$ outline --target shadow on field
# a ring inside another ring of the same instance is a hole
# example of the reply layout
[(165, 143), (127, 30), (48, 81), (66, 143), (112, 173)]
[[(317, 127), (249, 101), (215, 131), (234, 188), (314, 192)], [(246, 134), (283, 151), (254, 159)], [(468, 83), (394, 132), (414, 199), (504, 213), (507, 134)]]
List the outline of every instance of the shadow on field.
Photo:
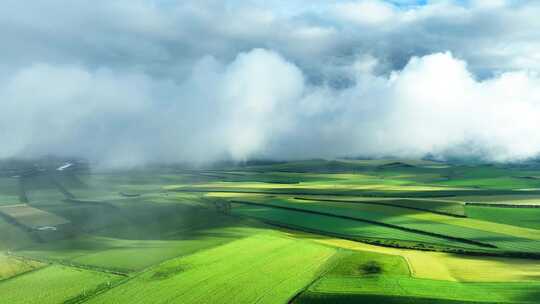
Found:
[(118, 216), (126, 221), (122, 224), (116, 224), (96, 232), (93, 234), (102, 236), (109, 237), (133, 240), (166, 240), (183, 239), (193, 234), (193, 231), (198, 230), (216, 228), (223, 228), (237, 224), (238, 220), (215, 212), (216, 211), (199, 208), (171, 206), (154, 204), (138, 210), (132, 210), (128, 207), (118, 211)]
[(529, 289), (520, 296), (516, 299), (516, 300), (520, 302), (533, 303), (538, 303), (540, 300), (540, 286), (538, 285), (532, 285), (532, 283)]

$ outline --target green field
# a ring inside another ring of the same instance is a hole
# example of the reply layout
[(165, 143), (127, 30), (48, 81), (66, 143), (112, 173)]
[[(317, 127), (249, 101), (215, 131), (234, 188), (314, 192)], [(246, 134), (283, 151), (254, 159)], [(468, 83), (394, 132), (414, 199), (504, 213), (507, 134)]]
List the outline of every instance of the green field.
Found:
[(6, 177), (0, 177), (0, 205), (9, 205), (16, 204), (20, 202), (19, 193), (20, 188), (18, 179)]
[(360, 302), (387, 303), (523, 303), (536, 303), (537, 297), (540, 293), (540, 283), (527, 282), (519, 283), (467, 283), (422, 279), (411, 277), (406, 260), (398, 256), (389, 255), (366, 252), (344, 252), (344, 257), (338, 260), (337, 264), (316, 281), (293, 302), (296, 303), (356, 303)]
[(54, 227), (69, 224), (69, 221), (61, 217), (51, 213), (44, 211), (40, 209), (34, 208), (26, 204), (19, 204), (15, 205), (0, 206), (0, 213), (9, 218), (21, 225), (29, 229), (36, 229), (40, 227), (47, 226)]
[[(540, 212), (539, 167), (449, 164), (414, 160), (313, 160), (262, 164), (222, 164), (207, 168), (187, 168), (180, 166), (149, 166), (130, 170), (63, 172), (42, 170), (20, 178), (0, 177), (0, 291), (2, 303), (292, 303), (469, 303), (536, 303), (540, 295)], [(57, 230), (38, 231), (43, 226), (65, 227)]]
[[(385, 233), (392, 233), (396, 239), (409, 240), (469, 248), (480, 247), (484, 244), (495, 246), (498, 250), (528, 252), (540, 252), (540, 242), (535, 230), (510, 226), (498, 225), (486, 222), (465, 218), (455, 218), (435, 213), (428, 213), (418, 214), (418, 211), (390, 206), (383, 206), (367, 204), (353, 204), (337, 202), (318, 201), (314, 198), (307, 201), (280, 197), (245, 197), (240, 200), (231, 200), (231, 202), (246, 203), (250, 202), (260, 204), (255, 206), (250, 205), (233, 208), (233, 213), (248, 215), (281, 223), (289, 223), (296, 226), (327, 231), (329, 226), (333, 232), (343, 235), (375, 237), (365, 230), (342, 227), (342, 223), (348, 223), (359, 228), (365, 223), (350, 222), (352, 218), (369, 222), (368, 228), (377, 228), (376, 233), (390, 239)], [(267, 208), (265, 206), (274, 207), (294, 208), (294, 210)], [(324, 215), (299, 212), (302, 211), (324, 213)], [(347, 217), (347, 219), (337, 218), (328, 215), (333, 215)], [(422, 236), (422, 238), (415, 238), (411, 236), (411, 232), (416, 236)], [(313, 219), (314, 224), (309, 224), (309, 219)], [(377, 223), (381, 225), (372, 225)]]
[(36, 261), (23, 259), (3, 254), (0, 254), (0, 281), (6, 279), (31, 271), (44, 266), (45, 264)]
[(125, 284), (93, 299), (90, 303), (115, 303), (119, 302), (142, 303), (252, 303), (285, 303), (306, 285), (310, 283), (336, 251), (329, 247), (291, 239), (283, 237), (278, 234), (256, 234), (256, 235), (186, 257), (168, 261), (146, 272)]
[(360, 302), (383, 303), (505, 303), (537, 303), (540, 292), (540, 283), (461, 283), (419, 279), (397, 276), (385, 276), (381, 277), (360, 278), (352, 277), (325, 277), (312, 286), (306, 294), (305, 298), (301, 297), (294, 303), (356, 303)]
[(37, 303), (50, 304), (61, 303), (65, 303), (70, 300), (86, 294), (90, 294), (100, 289), (105, 289), (112, 285), (119, 278), (114, 275), (53, 265), (36, 271), (21, 275), (5, 281), (0, 281), (0, 292), (3, 302), (16, 304)]
[(32, 236), (23, 229), (10, 223), (6, 218), (0, 217), (0, 250), (4, 251), (14, 249), (20, 247), (29, 245), (34, 243), (35, 241)]
[(468, 205), (466, 208), (468, 217), (488, 221), (535, 229), (540, 229), (540, 208), (509, 208), (490, 206), (491, 207), (482, 206)]
[(255, 206), (240, 206), (233, 208), (233, 214), (257, 218), (266, 221), (288, 227), (315, 232), (327, 233), (333, 235), (360, 240), (364, 238), (379, 241), (385, 240), (389, 243), (394, 242), (397, 246), (401, 243), (420, 243), (426, 246), (438, 245), (459, 248), (478, 248), (478, 246), (466, 244), (437, 237), (405, 231), (388, 227), (328, 216), (308, 213)]

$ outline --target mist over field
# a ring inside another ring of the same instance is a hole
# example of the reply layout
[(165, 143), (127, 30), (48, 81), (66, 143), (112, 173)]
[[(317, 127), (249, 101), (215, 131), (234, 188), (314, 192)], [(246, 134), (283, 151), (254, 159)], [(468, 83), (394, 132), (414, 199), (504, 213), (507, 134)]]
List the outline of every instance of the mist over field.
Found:
[(304, 1), (80, 1), (34, 1), (30, 4), (8, 0), (1, 3), (0, 16), (0, 143), (0, 157), (36, 157), (46, 155), (74, 155), (116, 166), (140, 164), (149, 161), (169, 161), (210, 162), (224, 159), (245, 160), (256, 158), (288, 159), (329, 158), (348, 156), (388, 156), (417, 158), (430, 154), (440, 158), (471, 158), (500, 162), (522, 160), (538, 156), (540, 152), (539, 118), (540, 114), (540, 4), (532, 1), (429, 1), (421, 6), (411, 1), (310, 1), (308, 6)]

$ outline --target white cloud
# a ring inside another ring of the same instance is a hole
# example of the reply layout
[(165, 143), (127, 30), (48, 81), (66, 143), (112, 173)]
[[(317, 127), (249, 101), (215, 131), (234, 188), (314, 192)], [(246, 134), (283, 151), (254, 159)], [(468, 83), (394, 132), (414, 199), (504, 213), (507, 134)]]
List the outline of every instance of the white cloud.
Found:
[(338, 16), (346, 20), (361, 24), (375, 25), (391, 21), (396, 15), (395, 9), (392, 5), (382, 1), (376, 0), (363, 0), (355, 2), (341, 3), (336, 4), (335, 10)]
[[(332, 147), (321, 152), (331, 156), (341, 153), (349, 155), (395, 155), (409, 157), (419, 157), (430, 152), (444, 157), (455, 156), (475, 157), (495, 161), (508, 161), (533, 157), (540, 153), (540, 136), (535, 128), (540, 112), (540, 79), (537, 74), (522, 72), (505, 73), (493, 78), (477, 81), (467, 69), (466, 63), (453, 57), (450, 53), (439, 53), (420, 57), (413, 57), (402, 70), (393, 72), (389, 77), (360, 73), (357, 85), (342, 91), (325, 92), (325, 99), (333, 100), (340, 107), (331, 106), (332, 118), (324, 120), (328, 125), (319, 126), (313, 137), (313, 146)], [(331, 143), (317, 143), (318, 138), (327, 138)], [(312, 94), (320, 94), (317, 89)]]
[(206, 161), (230, 156), (235, 159), (245, 159), (255, 153), (263, 151), (269, 140), (280, 135), (282, 131), (289, 128), (294, 117), (293, 104), (302, 95), (304, 79), (301, 72), (274, 52), (257, 49), (240, 55), (228, 65), (224, 66), (212, 58), (205, 58), (197, 63), (190, 78), (180, 85), (166, 79), (157, 81), (143, 74), (118, 74), (106, 69), (91, 71), (78, 66), (55, 66), (40, 64), (21, 69), (8, 81), (0, 87), (2, 106), (0, 114), (0, 141), (4, 142), (0, 157), (23, 155), (34, 156), (50, 153), (83, 155), (97, 160), (102, 159), (108, 162), (135, 163), (156, 159), (176, 161)]
[(499, 8), (507, 6), (510, 2), (506, 0), (474, 0), (472, 1), (471, 2), (472, 6), (484, 9), (488, 9)]
[(535, 129), (539, 111), (540, 3), (518, 1), (469, 1), (464, 6), (457, 1), (430, 1), (425, 5), (414, 5), (411, 1), (353, 0), (327, 1), (180, 1), (73, 1), (70, 5), (54, 0), (37, 0), (31, 4), (8, 0), (0, 11), (0, 143), (0, 157), (19, 155), (73, 154), (117, 164), (132, 164), (152, 160), (205, 162), (229, 157), (240, 160), (255, 157), (296, 158), (373, 155), (420, 156), (428, 152), (446, 156), (472, 156), (501, 161), (531, 157), (540, 153), (540, 140)]
[(271, 137), (278, 137), (282, 131), (289, 129), (296, 113), (294, 113), (295, 103), (301, 96), (303, 89), (303, 76), (297, 67), (287, 62), (278, 55), (261, 49), (256, 49), (247, 54), (241, 54), (227, 70), (222, 86), (222, 90), (216, 98), (222, 99), (222, 107), (227, 109), (227, 117), (221, 117), (226, 120), (225, 124), (226, 132), (225, 136), (230, 154), (236, 159), (245, 159), (257, 152), (261, 152)]

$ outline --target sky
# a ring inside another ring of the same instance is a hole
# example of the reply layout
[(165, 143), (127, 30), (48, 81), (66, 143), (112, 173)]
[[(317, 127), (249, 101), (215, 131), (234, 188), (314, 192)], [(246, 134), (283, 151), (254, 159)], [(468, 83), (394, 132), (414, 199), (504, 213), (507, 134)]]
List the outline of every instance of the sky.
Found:
[(354, 0), (241, 0), (159, 0), (75, 1), (45, 0), (25, 1), (3, 0), (0, 5), (0, 158), (53, 155), (82, 157), (110, 166), (128, 166), (151, 162), (182, 162), (205, 163), (222, 160), (339, 158), (344, 157), (384, 157), (419, 158), (429, 154), (440, 159), (461, 158), (497, 162), (520, 161), (539, 156), (540, 149), (540, 2), (513, 0), (412, 1)]

